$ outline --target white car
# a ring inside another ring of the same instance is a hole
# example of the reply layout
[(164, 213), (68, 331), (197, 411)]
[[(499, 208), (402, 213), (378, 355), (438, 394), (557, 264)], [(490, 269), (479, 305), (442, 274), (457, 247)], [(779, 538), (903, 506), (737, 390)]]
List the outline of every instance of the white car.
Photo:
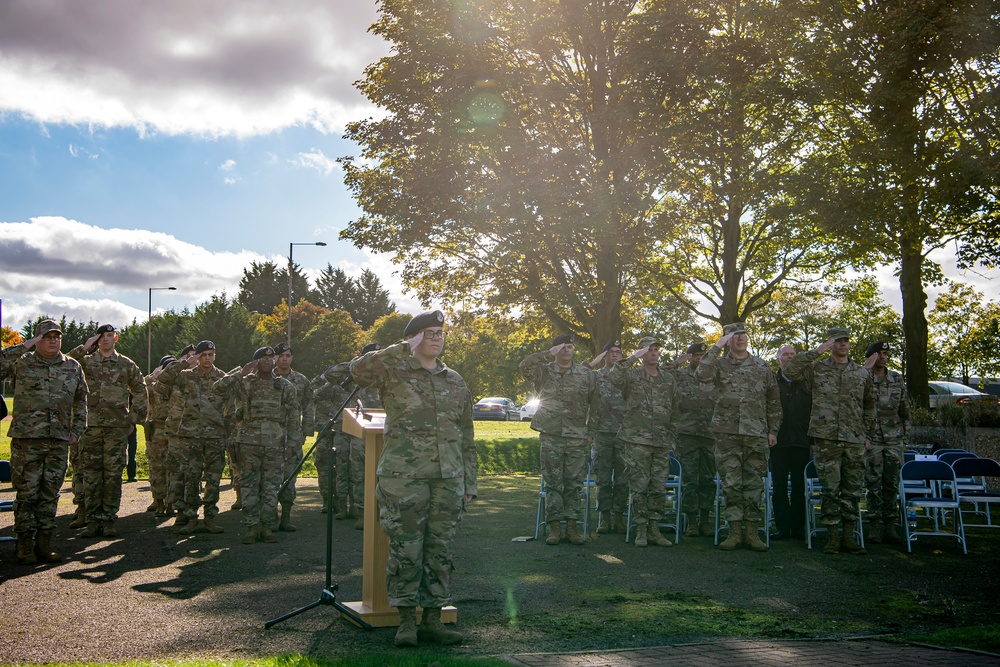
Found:
[(531, 399), (524, 404), (520, 409), (520, 420), (523, 421), (531, 420), (538, 408), (540, 403), (539, 399)]
[(960, 383), (941, 381), (933, 381), (929, 383), (929, 405), (931, 409), (947, 404), (962, 406), (972, 403), (983, 403), (995, 405), (1000, 401), (996, 396), (984, 393)]

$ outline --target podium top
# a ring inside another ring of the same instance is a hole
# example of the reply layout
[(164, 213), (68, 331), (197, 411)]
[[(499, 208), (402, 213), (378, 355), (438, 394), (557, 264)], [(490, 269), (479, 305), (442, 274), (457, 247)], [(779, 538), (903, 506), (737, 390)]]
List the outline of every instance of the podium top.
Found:
[(384, 430), (386, 413), (382, 410), (366, 410), (363, 415), (359, 410), (354, 408), (350, 409), (345, 409), (343, 413), (343, 424), (342, 428), (343, 432), (364, 439), (366, 432), (381, 432)]

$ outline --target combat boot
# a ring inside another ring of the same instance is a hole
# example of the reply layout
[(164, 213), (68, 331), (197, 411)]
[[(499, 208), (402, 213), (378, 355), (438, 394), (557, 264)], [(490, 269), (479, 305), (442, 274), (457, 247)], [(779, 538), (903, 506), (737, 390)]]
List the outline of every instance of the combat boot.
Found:
[(335, 520), (345, 520), (350, 516), (347, 499), (341, 501), (338, 509), (334, 517)]
[(154, 498), (151, 502), (147, 507), (145, 511), (148, 512), (155, 512), (157, 508), (157, 500)]
[(647, 526), (645, 523), (636, 525), (636, 532), (634, 540), (634, 546), (643, 548), (648, 546), (647, 531)]
[(768, 545), (759, 538), (757, 522), (746, 522), (746, 533), (744, 543), (751, 550), (759, 552), (764, 552), (768, 551)]
[(648, 531), (647, 533), (649, 541), (658, 546), (665, 547), (669, 547), (674, 544), (661, 533), (657, 522), (653, 521), (648, 524)]
[(362, 511), (358, 516), (356, 521), (354, 525), (354, 529), (359, 530), (364, 530), (364, 515)]
[(177, 534), (188, 535), (193, 534), (198, 531), (199, 523), (197, 516), (188, 517), (187, 522), (176, 529)]
[(292, 508), (292, 504), (281, 504), (281, 515), (278, 528), (279, 531), (290, 532), (295, 532), (296, 528), (290, 521), (290, 513)]
[(877, 522), (872, 522), (868, 528), (866, 536), (866, 541), (875, 544), (880, 544), (883, 540), (884, 526)]
[(854, 532), (855, 522), (844, 522), (841, 543), (842, 550), (854, 555), (866, 555), (867, 551), (854, 540)]
[(583, 535), (580, 531), (579, 525), (575, 520), (569, 519), (566, 522), (566, 536), (569, 542), (574, 545), (582, 545), (586, 542)]
[(700, 535), (708, 537), (708, 536), (715, 537), (715, 528), (708, 511), (701, 511), (701, 519), (698, 527), (698, 531)]
[(260, 530), (260, 524), (254, 524), (247, 527), (247, 530), (241, 540), (242, 544), (254, 544), (258, 538)]
[(837, 525), (827, 525), (828, 536), (828, 540), (823, 550), (824, 554), (836, 554), (840, 552), (841, 542), (840, 527)]
[(701, 534), (698, 519), (698, 513), (686, 513), (687, 525), (684, 535), (687, 537), (697, 537)]
[(224, 532), (224, 529), (216, 524), (213, 517), (206, 516), (200, 527), (203, 532), (214, 534), (219, 534)]
[(561, 539), (561, 523), (558, 521), (548, 521), (549, 534), (545, 541), (547, 545), (558, 545)]
[(269, 543), (274, 543), (278, 542), (278, 537), (274, 535), (269, 524), (262, 523), (260, 527), (260, 538), (262, 542)]
[(422, 640), (428, 640), (435, 643), (443, 645), (453, 645), (461, 643), (464, 638), (462, 634), (445, 626), (441, 621), (441, 608), (424, 608), (423, 613), (422, 621), (418, 629), (418, 637)]
[(105, 537), (112, 538), (117, 537), (118, 533), (115, 527), (115, 520), (107, 520), (102, 523), (102, 532)]
[(154, 517), (161, 518), (166, 516), (166, 506), (163, 499), (155, 499), (154, 502), (155, 506), (154, 511)]
[(236, 500), (231, 507), (232, 510), (241, 510), (243, 507), (241, 490), (238, 486), (235, 490), (236, 494)]
[(729, 534), (726, 540), (719, 544), (719, 548), (722, 550), (731, 551), (739, 547), (743, 542), (743, 537), (742, 533), (743, 523), (742, 521), (729, 521)]
[(614, 514), (609, 512), (603, 512), (601, 516), (597, 530), (597, 534), (605, 534), (609, 533), (614, 522)]
[(903, 541), (902, 536), (897, 527), (896, 523), (892, 522), (887, 522), (884, 526), (884, 540), (889, 543), (894, 544), (898, 544)]
[(79, 537), (86, 538), (94, 538), (101, 534), (101, 523), (94, 521), (90, 522), (87, 522), (86, 526), (79, 535)]
[(613, 527), (614, 532), (620, 534), (627, 534), (628, 530), (627, 519), (627, 515), (624, 511), (620, 513), (617, 513)]
[(36, 539), (34, 549), (34, 554), (39, 562), (46, 563), (54, 563), (61, 562), (62, 558), (59, 554), (51, 549), (51, 540), (53, 534), (51, 530), (37, 530)]
[(183, 529), (188, 524), (189, 517), (183, 514), (177, 514), (173, 524), (169, 528), (170, 531), (176, 533)]
[(76, 506), (76, 508), (74, 520), (70, 523), (69, 528), (76, 529), (83, 528), (86, 524), (86, 513), (85, 506), (81, 503)]
[(395, 647), (416, 647), (418, 644), (418, 637), (416, 623), (416, 608), (412, 607), (397, 607), (400, 617), (400, 623), (395, 636), (394, 643)]
[(164, 506), (164, 517), (172, 517), (176, 516), (176, 511), (172, 504), (165, 501)]
[(34, 549), (34, 541), (31, 533), (25, 532), (17, 533), (17, 563), (20, 565), (32, 565), (38, 562)]

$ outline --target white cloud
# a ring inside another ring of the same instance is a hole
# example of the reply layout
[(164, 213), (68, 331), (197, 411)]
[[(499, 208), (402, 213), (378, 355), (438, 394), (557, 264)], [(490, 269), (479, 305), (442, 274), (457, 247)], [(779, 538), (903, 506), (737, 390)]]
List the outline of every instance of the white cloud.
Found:
[(149, 133), (249, 136), (306, 124), (325, 132), (340, 130), (347, 120), (372, 113), (372, 107), (351, 84), (363, 75), (363, 67), (389, 52), (386, 43), (366, 31), (376, 17), (376, 2), (302, 0), (293, 4), (256, 0), (182, 0), (130, 3), (96, 0), (70, 3), (5, 3), (0, 30), (0, 110), (20, 113), (39, 122), (132, 127), (142, 135)]
[(229, 159), (218, 166), (219, 170), (228, 172), (233, 170), (236, 164), (235, 160)]
[(123, 326), (130, 324), (133, 320), (144, 322), (147, 317), (147, 310), (135, 308), (111, 299), (88, 299), (49, 294), (39, 294), (10, 303), (4, 299), (3, 308), (4, 324), (19, 331), (24, 324), (44, 315), (48, 315), (58, 320), (65, 315), (66, 319), (84, 323), (92, 321)]
[(325, 155), (322, 150), (314, 148), (309, 152), (299, 152), (296, 157), (288, 162), (298, 167), (313, 169), (325, 175), (329, 174), (335, 170), (339, 169), (339, 166), (335, 160)]

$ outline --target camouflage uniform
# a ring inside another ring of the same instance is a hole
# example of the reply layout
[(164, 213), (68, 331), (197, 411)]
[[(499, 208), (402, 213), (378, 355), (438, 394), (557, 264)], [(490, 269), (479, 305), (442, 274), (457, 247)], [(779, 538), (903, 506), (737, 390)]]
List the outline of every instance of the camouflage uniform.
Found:
[(244, 524), (249, 527), (258, 525), (273, 526), (277, 524), (278, 491), (283, 479), (284, 452), (289, 442), (301, 443), (301, 409), (298, 404), (297, 391), (289, 381), (274, 374), (264, 378), (254, 372), (242, 377), (242, 369), (237, 368), (215, 383), (215, 389), (224, 398), (234, 397), (237, 407), (238, 420), (235, 436), (241, 458), (240, 469)]
[[(314, 458), (318, 475), (320, 492), (325, 507), (333, 484), (332, 497), (337, 500), (343, 491), (340, 507), (346, 507), (348, 491), (348, 481), (341, 482), (341, 465), (346, 469), (349, 465), (350, 444), (349, 435), (342, 431), (342, 414), (338, 414), (329, 437), (317, 438)], [(328, 423), (337, 409), (343, 404), (350, 392), (339, 385), (346, 377), (348, 370), (348, 363), (333, 367), (343, 371), (329, 377), (325, 373), (313, 379), (316, 426), (321, 431)], [(344, 462), (339, 461), (340, 449), (344, 449)]]
[(167, 496), (167, 436), (165, 424), (169, 405), (168, 400), (157, 389), (157, 378), (150, 374), (145, 379), (149, 404), (148, 419), (145, 426), (146, 438), (146, 452), (149, 468), (149, 479), (151, 495), (154, 500), (165, 501)]
[[(359, 519), (363, 517), (365, 489), (365, 444), (363, 439), (344, 433), (348, 437), (349, 447), (349, 465), (348, 465), (352, 503), (352, 511)], [(379, 390), (373, 387), (363, 387), (357, 397), (365, 409), (381, 410), (383, 407)]]
[(451, 546), (463, 509), (465, 495), (477, 496), (477, 466), (471, 397), (463, 379), (439, 360), (434, 370), (426, 370), (412, 354), (406, 342), (368, 353), (352, 361), (350, 370), (359, 386), (376, 388), (384, 400), (386, 415), (383, 451), (377, 467), (378, 482), (375, 492), (381, 525), (389, 539), (389, 558), (387, 564), (387, 585), (390, 604), (397, 607), (441, 608), (450, 602), (450, 579), (453, 568)]
[(183, 461), (183, 441), (180, 431), (181, 419), (183, 415), (185, 400), (180, 387), (166, 385), (161, 381), (157, 381), (156, 390), (160, 395), (159, 399), (166, 404), (164, 426), (161, 430), (164, 446), (165, 475), (166, 493), (165, 502), (172, 510), (176, 510), (178, 506), (178, 496), (183, 494), (183, 484), (179, 477)]
[(874, 422), (875, 401), (871, 376), (867, 369), (852, 361), (840, 365), (829, 358), (817, 362), (819, 353), (814, 350), (797, 354), (786, 366), (785, 375), (791, 380), (803, 380), (812, 395), (812, 408), (808, 435), (814, 439), (814, 462), (822, 487), (821, 521), (829, 527), (840, 526), (841, 522), (853, 524), (857, 517), (863, 482), (863, 456), (866, 439), (870, 439)]
[(723, 491), (726, 503), (725, 514), (726, 521), (744, 521), (755, 523), (764, 519), (761, 503), (767, 471), (768, 447), (767, 435), (778, 433), (782, 418), (780, 398), (773, 374), (765, 361), (753, 355), (738, 360), (730, 352), (720, 358), (721, 349), (714, 344), (705, 354), (696, 370), (698, 379), (714, 386), (716, 394), (711, 430), (715, 438), (717, 468), (723, 479)]
[(698, 380), (695, 368), (686, 365), (672, 370), (677, 386), (678, 419), (676, 425), (676, 451), (682, 467), (682, 480), (685, 510), (690, 515), (703, 512), (703, 521), (714, 508), (716, 490), (715, 483), (716, 468), (715, 443), (710, 427), (714, 410), (714, 385)]
[(885, 524), (895, 524), (898, 518), (898, 505), (897, 501), (899, 473), (910, 427), (910, 408), (904, 380), (901, 374), (886, 368), (886, 375), (880, 378), (872, 374), (876, 406), (874, 414), (874, 436), (871, 442), (871, 449), (864, 453), (865, 471), (865, 481), (867, 489), (867, 508), (870, 521), (880, 521)]
[(14, 533), (23, 534), (54, 530), (59, 491), (66, 474), (69, 439), (81, 438), (87, 426), (87, 399), (88, 389), (81, 366), (77, 361), (63, 354), (50, 361), (35, 352), (26, 353), (23, 344), (5, 348), (0, 354), (0, 381), (11, 377), (14, 381), (14, 408), (10, 426), (12, 483), (15, 492), (14, 511)]
[(626, 409), (624, 396), (609, 380), (610, 369), (604, 367), (595, 372), (601, 405), (593, 448), (594, 452), (593, 468), (597, 479), (598, 497), (598, 511), (602, 513), (611, 513), (622, 514), (627, 512), (628, 488), (624, 458), (625, 447), (618, 437)]
[(665, 484), (669, 475), (670, 465), (669, 453), (675, 440), (677, 415), (676, 384), (672, 374), (659, 369), (656, 376), (649, 375), (643, 367), (633, 368), (639, 360), (627, 357), (615, 364), (609, 374), (611, 383), (621, 391), (626, 403), (626, 413), (618, 437), (625, 445), (625, 458), (632, 504), (632, 522), (638, 526), (658, 522), (663, 516), (665, 497)]
[(88, 402), (88, 426), (78, 445), (80, 463), (84, 478), (84, 500), (87, 524), (115, 522), (120, 505), (122, 488), (122, 473), (126, 463), (129, 430), (147, 418), (148, 398), (142, 374), (137, 365), (129, 358), (113, 351), (107, 357), (98, 351), (87, 355), (82, 344), (70, 351), (69, 355), (81, 363), (89, 387)]
[[(568, 368), (561, 368), (547, 351), (530, 354), (520, 362), (519, 368), (523, 376), (532, 382), (539, 400), (539, 406), (531, 422), (531, 429), (539, 431), (541, 467), (545, 483), (545, 522), (574, 521), (580, 519), (580, 491), (585, 481), (588, 451), (587, 438), (593, 441), (596, 434), (601, 406), (596, 374), (583, 365), (574, 363)], [(588, 421), (588, 414), (596, 417)]]
[[(183, 407), (178, 426), (177, 450), (174, 460), (179, 468), (173, 471), (171, 500), (179, 515), (187, 517), (189, 521), (197, 519), (199, 507), (204, 505), (204, 519), (213, 519), (218, 513), (219, 490), (225, 462), (225, 419), (223, 398), (215, 391), (214, 385), (225, 374), (215, 366), (205, 372), (199, 367), (184, 369), (181, 362), (175, 361), (167, 365), (159, 376), (159, 380), (165, 387), (178, 389), (183, 399)], [(202, 480), (205, 488), (201, 493)], [(169, 448), (174, 449), (172, 440)]]
[[(295, 388), (297, 392), (297, 400), (300, 411), (300, 436), (298, 442), (290, 441), (286, 443), (283, 468), (283, 479), (286, 480), (293, 476), (302, 461), (304, 444), (307, 437), (314, 435), (316, 428), (314, 397), (313, 389), (308, 379), (302, 374), (294, 370), (290, 370), (288, 376), (282, 376), (275, 371), (275, 374), (289, 381)], [(279, 497), (279, 502), (283, 505), (293, 505), (296, 495), (295, 480), (293, 480), (284, 488)]]

